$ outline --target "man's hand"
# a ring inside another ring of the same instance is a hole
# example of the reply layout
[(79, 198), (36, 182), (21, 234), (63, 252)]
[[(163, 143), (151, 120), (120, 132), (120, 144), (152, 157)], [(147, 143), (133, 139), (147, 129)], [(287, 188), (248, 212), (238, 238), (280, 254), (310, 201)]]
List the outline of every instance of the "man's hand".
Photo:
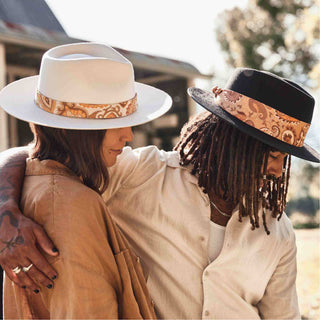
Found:
[[(50, 240), (41, 226), (29, 219), (23, 216), (18, 206), (25, 167), (25, 160), (27, 156), (27, 148), (15, 148), (4, 152), (0, 154), (0, 264), (10, 279), (23, 288), (29, 288), (38, 293), (41, 285), (45, 286), (49, 289), (53, 287), (53, 280), (57, 277), (57, 273), (50, 265), (39, 250), (41, 249), (48, 254), (52, 256), (58, 256), (58, 251)], [(14, 273), (12, 269), (27, 267), (32, 264), (29, 270)]]

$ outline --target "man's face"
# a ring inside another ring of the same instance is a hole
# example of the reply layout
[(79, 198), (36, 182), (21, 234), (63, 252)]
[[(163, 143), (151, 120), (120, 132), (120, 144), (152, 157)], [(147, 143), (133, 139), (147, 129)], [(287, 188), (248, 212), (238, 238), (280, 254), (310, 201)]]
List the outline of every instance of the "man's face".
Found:
[(270, 152), (269, 158), (268, 159), (267, 170), (266, 174), (269, 175), (273, 175), (277, 178), (281, 177), (282, 173), (282, 169), (284, 160), (284, 158), (289, 154), (278, 151), (273, 151), (275, 152)]

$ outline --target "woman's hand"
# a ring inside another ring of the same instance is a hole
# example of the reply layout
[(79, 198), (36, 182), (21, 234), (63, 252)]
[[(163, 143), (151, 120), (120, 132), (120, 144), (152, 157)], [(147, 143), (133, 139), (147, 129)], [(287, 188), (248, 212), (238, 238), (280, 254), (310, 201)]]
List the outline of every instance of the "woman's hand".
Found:
[[(41, 226), (22, 215), (17, 205), (11, 201), (7, 201), (0, 207), (0, 264), (10, 279), (21, 287), (31, 289), (37, 294), (43, 285), (49, 289), (53, 287), (53, 280), (57, 277), (57, 273), (51, 266), (40, 251), (41, 250), (52, 256), (57, 256), (59, 253)], [(21, 272), (12, 272), (16, 267), (21, 268)], [(32, 265), (28, 271), (23, 271), (22, 268)]]

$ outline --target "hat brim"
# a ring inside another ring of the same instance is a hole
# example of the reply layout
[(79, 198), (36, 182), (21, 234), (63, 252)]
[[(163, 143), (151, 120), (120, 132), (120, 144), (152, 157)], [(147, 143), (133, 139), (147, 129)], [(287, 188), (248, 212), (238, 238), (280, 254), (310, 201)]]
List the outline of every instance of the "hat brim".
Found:
[(310, 146), (305, 143), (304, 146), (300, 147), (293, 146), (277, 139), (264, 133), (253, 127), (243, 122), (230, 114), (220, 107), (216, 102), (212, 93), (198, 88), (193, 87), (188, 89), (188, 93), (193, 100), (206, 109), (215, 115), (237, 128), (241, 131), (261, 141), (270, 146), (275, 148), (280, 151), (290, 154), (299, 158), (313, 162), (320, 163), (320, 154), (314, 149)]
[(58, 128), (87, 130), (102, 129), (108, 129), (134, 126), (143, 124), (153, 120), (159, 117), (169, 110), (172, 104), (172, 99), (167, 93), (151, 86), (135, 82), (135, 87), (137, 95), (138, 107), (134, 113), (125, 117), (108, 119), (92, 119), (74, 118), (57, 115), (47, 112), (38, 107), (34, 100), (38, 82), (38, 76), (32, 76), (14, 82), (6, 86), (0, 93), (0, 106), (9, 114), (21, 120), (45, 126)]

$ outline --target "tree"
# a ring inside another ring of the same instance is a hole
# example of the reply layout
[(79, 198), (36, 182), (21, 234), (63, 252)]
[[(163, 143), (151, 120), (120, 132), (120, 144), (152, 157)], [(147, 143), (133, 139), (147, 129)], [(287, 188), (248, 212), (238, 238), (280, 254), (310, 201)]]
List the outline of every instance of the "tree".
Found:
[(217, 22), (216, 31), (217, 39), (226, 56), (227, 63), (233, 67), (243, 66), (266, 70), (297, 81), (310, 88), (320, 87), (319, 78), (320, 69), (319, 54), (320, 41), (319, 36), (319, 24), (320, 20), (319, 9), (320, 0), (251, 0), (245, 9), (236, 8), (224, 11)]

